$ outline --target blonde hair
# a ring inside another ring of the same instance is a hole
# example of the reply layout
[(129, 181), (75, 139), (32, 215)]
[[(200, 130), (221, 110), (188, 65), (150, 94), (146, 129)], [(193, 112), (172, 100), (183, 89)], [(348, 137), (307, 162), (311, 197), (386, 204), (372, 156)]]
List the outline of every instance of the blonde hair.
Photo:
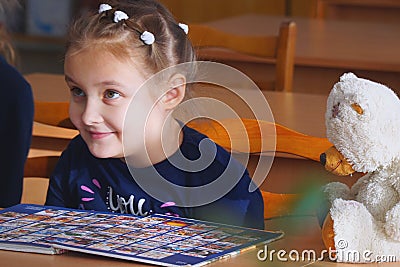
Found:
[(9, 64), (14, 65), (15, 65), (16, 61), (16, 54), (14, 49), (11, 43), (11, 41), (7, 32), (4, 26), (0, 25), (0, 53), (6, 60)]
[[(66, 52), (66, 56), (77, 53), (89, 47), (97, 46), (111, 53), (118, 58), (123, 59), (129, 59), (140, 56), (142, 66), (150, 75), (158, 72), (168, 67), (182, 63), (195, 61), (196, 57), (193, 48), (184, 31), (179, 26), (170, 12), (161, 4), (155, 0), (121, 0), (119, 1), (104, 1), (104, 4), (108, 4), (113, 8), (103, 12), (84, 15), (73, 22), (70, 28), (67, 39)], [(149, 45), (144, 43), (140, 38), (141, 34), (146, 31), (151, 32), (155, 38), (155, 42)], [(114, 14), (117, 10), (125, 12), (129, 18), (118, 22), (113, 22)]]
[[(11, 40), (5, 26), (0, 24), (0, 55), (2, 55), (10, 65), (15, 65), (16, 61), (16, 54), (14, 49), (11, 43)], [(0, 13), (3, 13), (6, 9), (9, 11), (18, 7), (19, 5), (19, 1), (17, 0), (1, 0), (0, 3)]]

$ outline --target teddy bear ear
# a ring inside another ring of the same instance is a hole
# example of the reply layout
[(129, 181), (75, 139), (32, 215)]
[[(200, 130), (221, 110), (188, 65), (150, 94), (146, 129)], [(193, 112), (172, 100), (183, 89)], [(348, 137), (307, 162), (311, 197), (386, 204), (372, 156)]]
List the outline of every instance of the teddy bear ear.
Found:
[(344, 81), (350, 79), (357, 79), (358, 77), (354, 74), (350, 72), (349, 73), (345, 73), (340, 77), (340, 81)]
[(360, 115), (362, 115), (364, 112), (362, 108), (359, 104), (355, 103), (351, 104), (352, 109), (358, 113)]

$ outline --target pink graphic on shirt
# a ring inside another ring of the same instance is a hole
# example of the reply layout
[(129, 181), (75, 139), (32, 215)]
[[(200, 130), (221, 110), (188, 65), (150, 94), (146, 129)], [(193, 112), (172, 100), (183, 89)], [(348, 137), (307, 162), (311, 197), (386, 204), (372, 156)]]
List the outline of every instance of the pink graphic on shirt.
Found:
[(101, 186), (98, 180), (94, 178), (93, 180), (92, 178), (92, 183), (100, 189), (101, 189)]
[[(95, 194), (93, 190), (89, 187), (85, 185), (82, 185), (80, 186), (81, 190), (82, 190), (89, 193), (93, 195)], [(94, 200), (96, 198), (92, 197), (83, 197), (82, 196), (81, 201), (85, 202), (89, 202)], [(93, 177), (92, 182), (97, 188), (101, 189), (101, 186), (98, 180), (94, 178)]]
[[(166, 202), (159, 207), (161, 208), (166, 208), (176, 206), (176, 203), (174, 202)], [(168, 212), (166, 213), (165, 214), (165, 215), (177, 217), (181, 217), (179, 215), (174, 213)]]
[(82, 201), (87, 202), (94, 200), (94, 198), (81, 198)]
[(81, 185), (81, 189), (92, 194), (94, 194), (94, 193), (91, 189), (84, 185)]
[(161, 208), (174, 206), (177, 204), (174, 202), (167, 202), (165, 203), (160, 206)]

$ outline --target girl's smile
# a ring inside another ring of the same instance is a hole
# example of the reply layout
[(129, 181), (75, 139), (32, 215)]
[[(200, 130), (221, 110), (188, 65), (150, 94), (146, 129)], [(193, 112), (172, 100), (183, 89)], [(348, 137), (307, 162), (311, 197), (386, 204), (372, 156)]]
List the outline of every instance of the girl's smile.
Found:
[(89, 133), (92, 139), (97, 140), (103, 139), (112, 135), (116, 133), (114, 132), (99, 132), (89, 131)]

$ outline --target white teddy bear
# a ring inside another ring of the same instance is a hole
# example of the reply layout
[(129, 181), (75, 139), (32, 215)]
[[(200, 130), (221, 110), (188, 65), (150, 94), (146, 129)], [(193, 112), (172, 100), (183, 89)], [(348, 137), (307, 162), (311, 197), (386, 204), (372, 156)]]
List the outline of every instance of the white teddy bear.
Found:
[(364, 79), (359, 78), (351, 72), (342, 75), (339, 82), (335, 84), (328, 98), (325, 118), (328, 138), (334, 146), (320, 156), (327, 170), (339, 175), (348, 175), (355, 171), (366, 173), (350, 188), (345, 184), (334, 182), (326, 185), (324, 189), (331, 203), (330, 215), (333, 222), (333, 237), (335, 246), (337, 261), (344, 262), (364, 262), (388, 260), (400, 261), (400, 101), (394, 92), (384, 85)]

